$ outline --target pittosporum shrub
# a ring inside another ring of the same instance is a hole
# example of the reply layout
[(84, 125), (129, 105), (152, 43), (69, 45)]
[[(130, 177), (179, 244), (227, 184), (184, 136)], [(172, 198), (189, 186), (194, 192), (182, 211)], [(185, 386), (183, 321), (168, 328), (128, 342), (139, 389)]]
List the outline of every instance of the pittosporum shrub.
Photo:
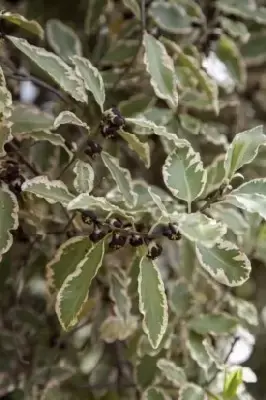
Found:
[[(130, 399), (161, 400), (251, 399), (242, 377), (242, 369), (227, 364), (241, 326), (252, 331), (258, 323), (257, 308), (242, 295), (248, 287), (252, 259), (265, 261), (266, 180), (263, 175), (266, 138), (260, 116), (250, 112), (247, 87), (258, 87), (250, 68), (262, 66), (266, 57), (258, 49), (259, 38), (265, 41), (266, 9), (246, 1), (140, 1), (134, 0), (114, 1), (92, 0), (77, 7), (84, 19), (47, 17), (43, 15), (31, 20), (31, 0), (23, 15), (10, 9), (1, 12), (0, 97), (0, 237), (1, 273), (0, 393), (14, 399)], [(30, 82), (37, 93), (32, 101), (25, 101), (25, 82)]]

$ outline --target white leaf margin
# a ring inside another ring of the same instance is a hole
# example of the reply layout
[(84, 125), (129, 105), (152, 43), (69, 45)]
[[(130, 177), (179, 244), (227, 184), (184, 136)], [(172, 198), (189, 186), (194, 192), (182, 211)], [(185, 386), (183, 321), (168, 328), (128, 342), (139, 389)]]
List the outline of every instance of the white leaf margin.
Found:
[[(205, 269), (214, 279), (223, 284), (227, 286), (232, 287), (240, 286), (249, 278), (243, 278), (238, 281), (229, 282), (229, 281), (224, 272), (222, 269), (219, 269), (216, 274), (213, 273), (213, 269), (203, 262), (203, 258), (196, 244), (196, 254), (198, 259), (200, 263)], [(243, 269), (247, 270), (249, 274), (251, 271), (251, 265), (250, 261), (246, 255), (242, 252), (240, 250), (234, 243), (227, 241), (221, 240), (216, 243), (216, 244), (219, 249), (227, 251), (234, 250), (238, 251), (239, 255), (233, 258), (236, 262), (237, 261), (243, 262)]]
[[(139, 310), (143, 317), (142, 325), (145, 333), (147, 335), (151, 345), (155, 350), (159, 345), (166, 331), (168, 324), (168, 305), (165, 290), (164, 284), (160, 273), (158, 268), (155, 262), (151, 261), (154, 269), (157, 275), (158, 281), (158, 290), (162, 298), (161, 304), (163, 308), (164, 313), (163, 314), (163, 319), (160, 331), (157, 338), (156, 342), (154, 344), (151, 337), (146, 321), (146, 316), (145, 305), (142, 298), (140, 291), (138, 289), (139, 295)], [(138, 277), (138, 288), (140, 288), (142, 281), (141, 264), (146, 257), (146, 255), (141, 257), (140, 264), (140, 271)]]

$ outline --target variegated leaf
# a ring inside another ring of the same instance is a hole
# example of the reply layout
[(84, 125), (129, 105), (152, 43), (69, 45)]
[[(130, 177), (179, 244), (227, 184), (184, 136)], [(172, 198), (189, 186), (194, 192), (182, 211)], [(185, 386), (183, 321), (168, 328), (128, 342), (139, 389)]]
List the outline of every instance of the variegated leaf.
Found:
[(251, 129), (237, 134), (234, 138), (228, 149), (225, 160), (224, 164), (226, 172), (226, 177), (230, 180), (234, 175), (236, 171), (246, 164), (251, 163), (257, 155), (261, 145), (266, 145), (266, 136), (263, 131), (263, 126), (258, 126)]
[(40, 68), (52, 78), (64, 91), (72, 96), (76, 100), (80, 102), (86, 102), (88, 101), (83, 82), (80, 77), (77, 76), (72, 68), (66, 64), (64, 62), (62, 59), (53, 53), (49, 52), (43, 48), (34, 46), (22, 38), (18, 38), (13, 36), (6, 36), (11, 41), (13, 45), (29, 58)]
[(97, 68), (93, 66), (89, 60), (83, 57), (78, 56), (74, 56), (72, 59), (75, 65), (75, 70), (78, 76), (83, 79), (86, 89), (92, 93), (96, 101), (100, 107), (103, 113), (103, 107), (105, 100), (105, 92), (103, 80), (101, 75)]
[(180, 318), (184, 316), (190, 309), (192, 305), (192, 301), (193, 299), (192, 294), (186, 281), (183, 281), (179, 280), (169, 287), (169, 305), (171, 309), (175, 314), (178, 318)]
[(139, 157), (144, 163), (147, 168), (151, 167), (150, 166), (150, 151), (149, 144), (144, 142), (140, 141), (136, 135), (120, 130), (119, 135), (127, 142), (129, 147), (132, 151), (136, 152)]
[(54, 180), (50, 181), (46, 176), (39, 176), (25, 181), (22, 186), (22, 191), (24, 191), (35, 194), (38, 197), (44, 199), (51, 204), (60, 203), (66, 206), (75, 197), (68, 190), (67, 186), (63, 182), (59, 180)]
[(166, 392), (163, 389), (151, 386), (147, 389), (146, 389), (142, 395), (141, 400), (170, 400), (170, 398)]
[(209, 210), (210, 215), (218, 221), (220, 221), (224, 224), (236, 234), (238, 235), (242, 235), (246, 232), (248, 231), (248, 224), (244, 217), (239, 211), (234, 208), (230, 207), (228, 207), (224, 204), (220, 203), (221, 204), (217, 203), (212, 205), (211, 206)]
[(76, 269), (77, 265), (83, 260), (85, 256), (91, 248), (92, 244), (88, 237), (80, 236), (75, 237), (71, 238), (62, 244), (56, 252), (53, 258), (49, 262), (46, 266), (46, 276), (49, 288), (52, 289), (59, 290), (68, 275), (72, 274)]
[(208, 217), (200, 212), (188, 214), (182, 214), (178, 219), (178, 224), (180, 232), (190, 240), (194, 242), (202, 244), (207, 247), (211, 247), (225, 234), (227, 230), (226, 225), (220, 223), (213, 219)]
[(163, 30), (173, 34), (190, 34), (192, 26), (191, 23), (192, 18), (188, 14), (182, 4), (169, 3), (165, 2), (158, 1), (154, 1), (149, 9), (149, 13), (152, 18), (157, 25)]
[(151, 84), (155, 92), (158, 97), (164, 99), (168, 103), (171, 108), (176, 109), (178, 105), (178, 95), (176, 85), (176, 80), (174, 64), (172, 58), (168, 54), (163, 44), (148, 33), (145, 33), (143, 39), (143, 44), (145, 49), (144, 62), (146, 66), (147, 70), (151, 77)]
[(75, 180), (74, 178), (73, 184), (78, 193), (89, 193), (92, 191), (94, 184), (94, 171), (91, 165), (80, 160), (77, 160), (75, 165), (73, 171), (76, 175)]
[(0, 120), (9, 118), (12, 112), (12, 96), (6, 85), (6, 82), (4, 74), (2, 69), (0, 65)]
[(49, 19), (46, 25), (46, 33), (48, 42), (51, 47), (55, 53), (59, 55), (65, 62), (69, 62), (70, 58), (75, 55), (82, 56), (82, 46), (79, 38), (73, 29), (66, 25), (61, 21), (57, 19)]
[(184, 145), (184, 146), (177, 148), (171, 153), (168, 156), (163, 167), (163, 178), (166, 185), (175, 197), (186, 201), (190, 204), (194, 200), (202, 194), (206, 183), (207, 175), (206, 171), (203, 166), (199, 153), (195, 152), (190, 145)]
[(162, 216), (168, 218), (169, 218), (169, 216), (168, 212), (166, 208), (161, 200), (160, 196), (159, 196), (155, 193), (153, 191), (150, 186), (149, 188), (148, 186), (148, 192), (151, 197), (152, 201), (154, 202), (161, 212)]
[(141, 16), (140, 7), (138, 3), (138, 0), (123, 0), (124, 6), (128, 8), (138, 19), (139, 20), (141, 20)]
[(215, 334), (219, 335), (224, 334), (228, 334), (236, 329), (238, 323), (237, 319), (226, 313), (214, 313), (212, 314), (200, 314), (193, 316), (190, 320), (188, 324), (189, 328), (197, 333), (202, 335), (211, 334)]
[(119, 160), (109, 154), (109, 153), (102, 151), (101, 155), (103, 162), (110, 172), (117, 185), (118, 188), (122, 195), (125, 202), (129, 207), (133, 207), (136, 203), (137, 197), (133, 190), (132, 179), (129, 170), (124, 168), (119, 165)]
[(66, 124), (71, 124), (83, 127), (87, 129), (89, 132), (89, 128), (87, 124), (83, 121), (78, 118), (73, 112), (67, 111), (62, 111), (55, 119), (53, 123), (53, 129), (58, 129), (59, 127), (60, 126)]
[(168, 321), (168, 308), (164, 285), (157, 265), (145, 255), (140, 259), (140, 269), (138, 279), (139, 307), (141, 314), (143, 314), (143, 330), (147, 335), (152, 346), (155, 350), (159, 345), (166, 330)]
[(107, 317), (100, 327), (100, 331), (101, 339), (108, 343), (114, 342), (118, 340), (123, 341), (133, 334), (137, 328), (137, 316), (130, 316), (125, 320), (119, 317), (110, 315), (112, 316)]
[(204, 337), (190, 330), (187, 342), (187, 347), (190, 353), (191, 358), (198, 364), (200, 368), (204, 369), (205, 372), (209, 371), (208, 370), (211, 366), (213, 362), (208, 353), (203, 343)]
[(12, 123), (12, 133), (14, 136), (22, 134), (28, 134), (32, 132), (45, 131), (50, 130), (53, 126), (53, 116), (50, 114), (41, 110), (37, 106), (19, 103), (16, 104), (14, 104), (10, 120)]
[(186, 375), (183, 369), (175, 364), (174, 362), (163, 358), (162, 358), (158, 360), (157, 365), (164, 377), (171, 381), (175, 386), (179, 387), (184, 385), (187, 380)]
[(193, 383), (186, 383), (181, 389), (179, 393), (179, 400), (206, 400), (208, 399), (207, 395), (203, 389), (199, 386)]
[(266, 219), (266, 178), (258, 178), (243, 184), (236, 189), (231, 192), (224, 198), (223, 202), (228, 203), (247, 211), (251, 213), (258, 213), (262, 218)]
[(44, 36), (44, 32), (42, 28), (37, 21), (31, 20), (26, 19), (25, 17), (19, 14), (5, 11), (0, 13), (1, 20), (5, 20), (12, 24), (14, 24), (27, 31), (38, 36), (39, 36), (42, 40)]
[(223, 154), (218, 156), (217, 156), (210, 165), (206, 167), (207, 175), (207, 183), (201, 197), (205, 198), (206, 196), (215, 190), (216, 190), (221, 186), (225, 179), (226, 174), (224, 164), (225, 155)]
[(1, 220), (0, 227), (0, 262), (2, 258), (2, 255), (6, 253), (10, 248), (13, 242), (13, 238), (11, 232), (12, 231), (18, 228), (19, 223), (18, 218), (19, 206), (15, 195), (9, 190), (8, 186), (1, 182), (0, 191), (0, 222)]
[(197, 257), (202, 267), (217, 281), (227, 286), (233, 286), (231, 287), (242, 285), (249, 277), (251, 270), (251, 265), (249, 260), (245, 254), (241, 252), (235, 244), (225, 241), (219, 241), (211, 248), (206, 248), (203, 244), (197, 243), (196, 250)]
[(114, 271), (111, 271), (108, 276), (109, 280), (110, 290), (110, 298), (115, 302), (114, 310), (116, 315), (120, 318), (125, 321), (129, 318), (130, 314), (131, 306), (131, 300), (127, 292), (127, 290), (129, 283), (129, 279), (124, 271), (122, 270), (115, 271), (115, 268)]
[(82, 310), (83, 306), (87, 300), (89, 295), (89, 289), (92, 281), (102, 264), (105, 250), (106, 238), (93, 245), (83, 259), (77, 264), (75, 271), (68, 275), (58, 293), (55, 306), (57, 315), (64, 330), (67, 330), (78, 322), (79, 316)]

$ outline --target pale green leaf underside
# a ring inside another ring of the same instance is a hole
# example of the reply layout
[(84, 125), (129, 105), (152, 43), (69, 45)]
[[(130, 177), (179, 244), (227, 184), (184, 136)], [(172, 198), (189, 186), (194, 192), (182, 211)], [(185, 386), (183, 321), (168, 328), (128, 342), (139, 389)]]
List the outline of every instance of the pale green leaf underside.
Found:
[(12, 134), (16, 135), (24, 133), (27, 134), (31, 132), (43, 131), (50, 130), (53, 126), (53, 116), (45, 112), (40, 110), (39, 108), (32, 105), (26, 105), (19, 103), (14, 105), (10, 119), (12, 123)]
[(9, 21), (12, 24), (14, 24), (27, 31), (38, 36), (39, 36), (42, 40), (44, 36), (44, 32), (42, 28), (37, 21), (31, 20), (26, 19), (25, 17), (21, 15), (16, 13), (6, 12), (2, 12), (1, 15), (1, 19)]
[(67, 111), (62, 111), (55, 119), (53, 123), (53, 129), (58, 129), (60, 125), (71, 124), (83, 127), (89, 130), (89, 128), (87, 124), (83, 121), (78, 118), (73, 112)]
[(191, 30), (192, 26), (191, 25), (191, 18), (184, 9), (181, 4), (173, 4), (165, 2), (156, 1), (152, 3), (150, 8), (149, 13), (153, 19), (156, 24), (162, 29), (168, 32), (175, 34), (188, 34)]
[(157, 348), (158, 347), (167, 328), (168, 316), (168, 308), (164, 285), (157, 265), (145, 256), (140, 259), (140, 270), (138, 278), (139, 305), (139, 309), (143, 316), (143, 328), (145, 333), (146, 333), (153, 348)]
[(224, 241), (220, 241), (210, 249), (199, 243), (197, 243), (196, 250), (197, 257), (202, 267), (218, 282), (227, 286), (233, 286), (231, 287), (242, 285), (249, 277), (251, 269), (250, 262), (244, 253), (240, 252), (236, 245), (230, 242)]
[(79, 314), (81, 312), (83, 305), (88, 298), (90, 285), (102, 264), (105, 247), (105, 238), (103, 240), (94, 245), (85, 256), (77, 265), (75, 271), (70, 274), (65, 280), (58, 293), (56, 303), (56, 311), (60, 322), (63, 328), (66, 330), (77, 323)]
[(9, 232), (18, 228), (18, 216), (19, 208), (17, 200), (15, 195), (10, 191), (6, 185), (2, 183), (0, 189), (0, 219), (1, 223), (0, 224), (0, 262), (2, 258), (2, 255), (8, 251), (13, 243), (13, 239), (12, 234)]
[(202, 368), (203, 368), (206, 372), (211, 365), (212, 365), (212, 361), (208, 354), (204, 345), (203, 342), (204, 337), (192, 331), (189, 334), (187, 342), (187, 346), (190, 353), (191, 358)]

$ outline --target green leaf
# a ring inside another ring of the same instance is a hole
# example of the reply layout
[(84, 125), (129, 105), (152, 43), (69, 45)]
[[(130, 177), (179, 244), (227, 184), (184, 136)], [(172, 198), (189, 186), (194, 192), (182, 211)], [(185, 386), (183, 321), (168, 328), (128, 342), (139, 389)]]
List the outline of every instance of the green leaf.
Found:
[(48, 42), (53, 51), (61, 57), (65, 62), (69, 62), (70, 58), (75, 55), (82, 56), (82, 47), (79, 38), (73, 29), (63, 23), (57, 19), (49, 19), (46, 25), (46, 33)]
[(141, 16), (140, 7), (137, 1), (138, 0), (123, 0), (123, 2), (124, 6), (128, 8), (137, 18), (139, 21), (141, 18)]
[(243, 373), (242, 368), (240, 368), (230, 373), (226, 373), (225, 382), (224, 380), (223, 397), (226, 400), (227, 400), (235, 398), (239, 386), (242, 384), (243, 380)]
[(120, 130), (118, 131), (119, 135), (127, 142), (129, 147), (132, 151), (136, 152), (139, 157), (144, 163), (147, 168), (151, 167), (150, 166), (150, 151), (149, 144), (144, 142), (141, 142), (136, 135)]
[(178, 217), (178, 224), (180, 232), (190, 240), (194, 242), (202, 244), (207, 247), (211, 247), (225, 234), (227, 230), (225, 225), (218, 222), (213, 219), (208, 217), (200, 212), (188, 214), (183, 214)]
[(137, 317), (133, 316), (129, 316), (126, 320), (122, 319), (119, 317), (110, 315), (112, 316), (107, 317), (105, 321), (101, 324), (100, 331), (101, 339), (108, 343), (112, 343), (118, 340), (123, 341), (133, 334), (137, 328)]
[(0, 65), (0, 122), (4, 117), (4, 119), (9, 118), (12, 112), (13, 107), (12, 106), (12, 96), (9, 90), (7, 89), (5, 77), (2, 69)]
[(253, 326), (258, 326), (259, 322), (258, 311), (255, 305), (252, 303), (248, 301), (232, 296), (230, 296), (229, 301), (230, 306), (234, 309), (235, 309), (236, 315), (242, 320)]
[(131, 176), (129, 170), (122, 168), (119, 164), (119, 160), (109, 154), (109, 153), (102, 151), (101, 155), (103, 162), (110, 172), (117, 185), (119, 190), (123, 196), (124, 201), (129, 207), (133, 207), (136, 203), (137, 199), (136, 195), (133, 191), (133, 188)]
[(134, 39), (129, 39), (125, 40), (116, 40), (110, 47), (106, 53), (101, 60), (101, 63), (107, 65), (118, 65), (123, 64), (128, 61), (132, 60), (139, 48), (139, 41)]
[(197, 363), (200, 368), (204, 369), (206, 373), (213, 363), (203, 343), (203, 341), (204, 337), (190, 330), (187, 342), (187, 347), (190, 353), (191, 358)]
[(53, 116), (41, 110), (37, 107), (32, 105), (26, 105), (19, 103), (14, 105), (10, 119), (12, 123), (12, 134), (15, 135), (23, 134), (27, 134), (31, 132), (44, 131), (50, 130), (53, 126)]
[(93, 33), (93, 32), (97, 27), (100, 23), (100, 17), (103, 12), (105, 7), (107, 3), (107, 0), (90, 0), (87, 4), (87, 10), (84, 29), (86, 34), (89, 35)]
[(184, 368), (179, 367), (173, 362), (169, 360), (162, 358), (157, 361), (157, 366), (160, 370), (164, 377), (171, 381), (175, 386), (179, 387), (183, 385), (186, 381), (186, 375), (183, 369)]
[(233, 20), (224, 16), (225, 17), (221, 18), (221, 23), (224, 30), (224, 32), (229, 33), (227, 34), (235, 39), (237, 39), (243, 43), (247, 43), (249, 41), (250, 35), (247, 26), (242, 22)]
[(181, 389), (179, 393), (179, 400), (206, 400), (206, 394), (204, 390), (199, 386), (195, 384), (191, 383), (186, 383)]
[(11, 133), (11, 123), (7, 122), (3, 123), (4, 122), (0, 122), (0, 157), (2, 157), (6, 155), (5, 149), (4, 148), (6, 143), (10, 142), (13, 138), (12, 134)]
[(61, 135), (59, 134), (52, 133), (49, 131), (32, 131), (28, 133), (29, 134), (23, 132), (22, 134), (21, 134), (15, 136), (21, 140), (31, 138), (35, 141), (37, 142), (42, 141), (47, 141), (53, 145), (62, 147), (65, 151), (70, 159), (72, 159), (73, 155), (71, 151), (68, 148), (65, 143), (65, 141)]
[(245, 87), (247, 78), (246, 73), (245, 65), (240, 52), (235, 42), (226, 35), (222, 35), (218, 42), (217, 48), (216, 49), (216, 53), (218, 57), (226, 67), (229, 74), (238, 87), (242, 88)]
[(177, 281), (172, 285), (170, 286), (169, 301), (169, 305), (172, 310), (178, 318), (182, 318), (188, 312), (192, 305), (192, 299), (193, 301), (192, 295), (187, 283), (184, 281)]
[(265, 45), (266, 35), (265, 31), (260, 32), (260, 31), (257, 32), (251, 35), (251, 37), (247, 43), (241, 47), (241, 51), (245, 59), (245, 62), (248, 67), (264, 65), (266, 58), (266, 50)]
[(74, 197), (68, 190), (67, 186), (63, 182), (59, 180), (54, 180), (50, 181), (46, 176), (39, 176), (25, 181), (22, 186), (22, 191), (30, 192), (34, 194), (38, 197), (44, 199), (51, 204), (60, 203), (66, 206)]
[(44, 32), (42, 28), (37, 21), (31, 20), (26, 19), (25, 17), (19, 14), (5, 11), (6, 12), (1, 11), (3, 12), (0, 12), (0, 16), (1, 20), (5, 20), (12, 24), (14, 24), (27, 31), (33, 34), (39, 36), (42, 40), (44, 37)]
[(73, 69), (69, 66), (59, 57), (53, 53), (49, 52), (43, 48), (34, 46), (30, 44), (24, 39), (11, 36), (6, 37), (11, 41), (13, 45), (29, 58), (33, 62), (43, 71), (49, 75), (64, 91), (72, 96), (76, 101), (88, 103), (86, 102), (88, 101), (83, 82), (75, 73)]
[(179, 57), (177, 61), (180, 66), (190, 70), (192, 74), (193, 78), (195, 78), (199, 86), (206, 95), (211, 106), (217, 115), (219, 112), (219, 106), (218, 89), (217, 85), (214, 80), (210, 78), (206, 72), (202, 69), (200, 64), (198, 60), (190, 55), (185, 54), (181, 48), (174, 42), (166, 38), (162, 38), (163, 42)]
[(197, 333), (202, 335), (211, 334), (226, 334), (230, 333), (236, 329), (237, 323), (237, 319), (228, 314), (224, 313), (219, 313), (215, 314), (204, 314), (196, 315), (190, 319), (188, 324), (189, 328)]
[(165, 391), (160, 388), (154, 387), (148, 387), (150, 388), (146, 389), (142, 395), (142, 396), (141, 400), (169, 400), (170, 398)]
[(224, 181), (226, 173), (225, 171), (224, 162), (225, 156), (226, 155), (222, 154), (218, 156), (217, 156), (210, 165), (206, 167), (207, 173), (207, 183), (203, 192), (202, 195), (204, 198), (209, 194), (220, 187)]
[(251, 270), (250, 262), (246, 255), (240, 251), (236, 245), (227, 241), (218, 241), (212, 248), (208, 248), (203, 245), (198, 243), (196, 247), (196, 251), (197, 257), (202, 267), (217, 281), (224, 285), (233, 287), (242, 285), (249, 277)]
[(263, 126), (261, 125), (246, 131), (237, 134), (234, 138), (228, 149), (225, 160), (224, 164), (226, 172), (226, 177), (230, 180), (233, 176), (237, 170), (238, 170), (244, 165), (252, 162), (257, 155), (259, 150), (260, 146), (266, 144), (266, 136), (263, 132)]
[(58, 129), (60, 125), (71, 124), (83, 127), (87, 129), (89, 132), (89, 128), (87, 124), (83, 121), (78, 118), (73, 112), (67, 111), (62, 111), (55, 119), (53, 123), (53, 129)]
[(97, 68), (93, 66), (89, 60), (83, 57), (78, 56), (74, 56), (72, 59), (75, 65), (75, 69), (76, 73), (79, 77), (83, 79), (86, 89), (92, 93), (96, 101), (100, 107), (103, 113), (103, 105), (105, 101), (105, 92), (104, 85), (102, 77)]
[(84, 304), (88, 299), (90, 286), (92, 281), (102, 264), (105, 250), (105, 245), (106, 239), (104, 239), (91, 247), (91, 248), (82, 260), (77, 264), (75, 271), (68, 275), (58, 293), (55, 306), (57, 315), (64, 330), (67, 330), (78, 322), (78, 318)]
[(0, 219), (1, 223), (0, 224), (0, 262), (2, 259), (2, 255), (6, 253), (10, 248), (13, 242), (13, 238), (10, 231), (17, 229), (19, 224), (18, 217), (19, 208), (17, 200), (15, 195), (9, 190), (8, 186), (1, 182), (0, 191)]
[(127, 292), (127, 290), (129, 283), (129, 279), (126, 274), (123, 270), (119, 270), (115, 271), (115, 269), (110, 272), (108, 278), (109, 278), (110, 292), (110, 297), (115, 304), (114, 311), (117, 316), (123, 320), (127, 320), (130, 314), (131, 306), (131, 300)]
[(226, 207), (225, 204), (221, 204), (217, 203), (218, 204), (213, 204), (209, 209), (210, 215), (217, 220), (222, 222), (224, 224), (236, 234), (239, 235), (243, 235), (248, 229), (248, 224), (241, 213), (237, 210), (233, 208), (229, 207)]
[(161, 200), (160, 195), (159, 197), (156, 193), (155, 194), (149, 186), (148, 188), (148, 192), (151, 197), (152, 200), (156, 205), (161, 212), (162, 216), (167, 218), (168, 220), (169, 216), (166, 208)]
[(154, 1), (149, 9), (149, 13), (152, 18), (157, 25), (162, 29), (173, 34), (183, 34), (185, 35), (190, 33), (192, 28), (191, 21), (191, 17), (187, 13), (183, 6), (179, 4), (163, 3), (159, 1)]
[(148, 259), (145, 254), (140, 261), (140, 270), (138, 278), (139, 308), (140, 311), (143, 316), (143, 330), (147, 335), (151, 344), (154, 349), (158, 347), (167, 328), (168, 316), (168, 308), (164, 285), (157, 266), (152, 260)]
[(155, 92), (158, 97), (167, 101), (171, 108), (176, 109), (178, 105), (178, 95), (176, 87), (176, 80), (174, 64), (172, 58), (168, 54), (163, 44), (159, 41), (149, 34), (145, 32), (143, 40), (143, 44), (145, 49), (144, 62), (146, 66), (147, 70), (151, 77), (151, 84)]
[(152, 385), (155, 379), (157, 371), (157, 367), (156, 363), (158, 358), (158, 356), (153, 356), (145, 355), (145, 356), (139, 359), (137, 359), (135, 366), (135, 379), (139, 387), (143, 388), (147, 388), (148, 386)]
[(163, 167), (163, 178), (166, 185), (175, 197), (186, 201), (190, 204), (194, 200), (203, 192), (206, 182), (206, 171), (203, 166), (199, 153), (195, 152), (192, 147), (188, 145), (185, 145), (176, 149), (171, 153), (168, 156)]
[(85, 256), (91, 248), (92, 244), (88, 238), (83, 236), (76, 236), (71, 238), (62, 244), (56, 252), (53, 258), (49, 262), (46, 266), (46, 277), (49, 288), (59, 290), (63, 283), (67, 277), (69, 275), (75, 271), (78, 264), (83, 260)]
[(231, 192), (224, 198), (223, 202), (228, 203), (245, 210), (251, 213), (258, 213), (262, 218), (266, 219), (266, 178), (258, 178), (243, 184), (236, 189)]
[(94, 171), (91, 165), (80, 160), (77, 160), (75, 165), (73, 169), (73, 171), (76, 175), (75, 180), (74, 178), (73, 184), (78, 193), (82, 193), (86, 192), (89, 193), (92, 191), (94, 184)]

